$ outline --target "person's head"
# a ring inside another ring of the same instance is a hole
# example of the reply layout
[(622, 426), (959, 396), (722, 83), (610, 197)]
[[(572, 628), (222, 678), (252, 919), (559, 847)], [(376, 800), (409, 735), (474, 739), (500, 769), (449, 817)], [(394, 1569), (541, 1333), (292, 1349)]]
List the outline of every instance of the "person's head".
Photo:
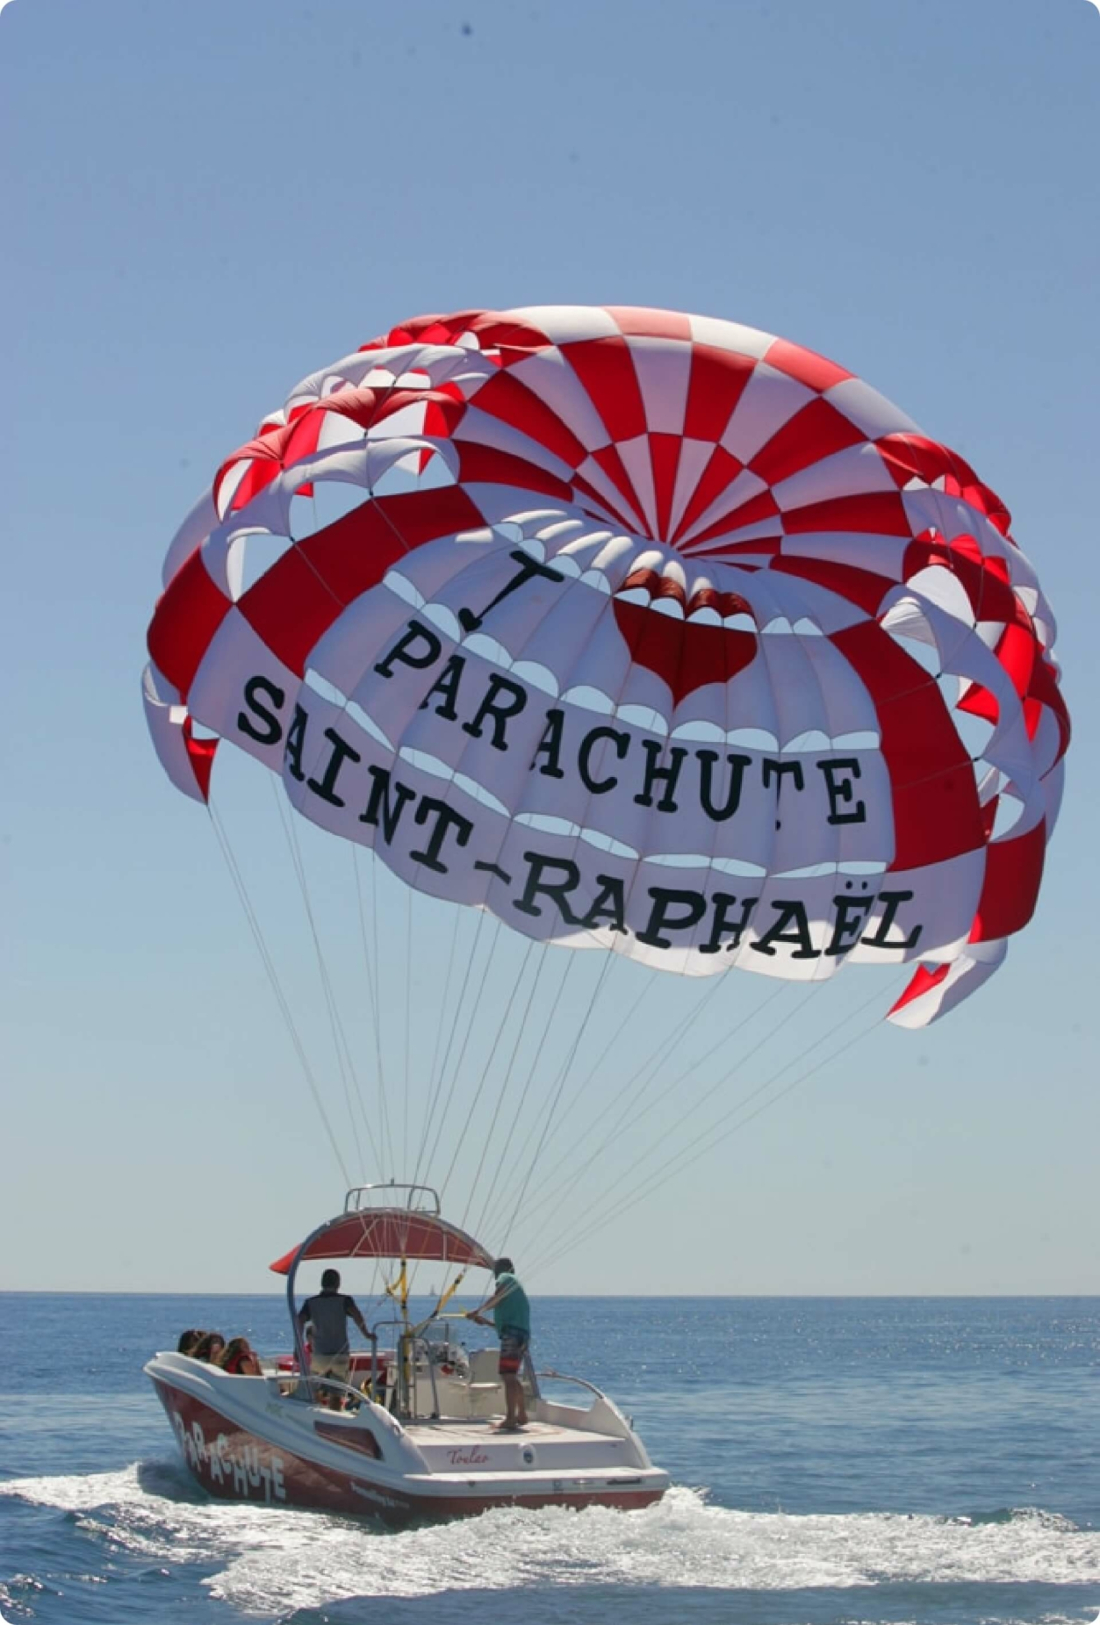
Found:
[(227, 1343), (217, 1358), (217, 1363), (225, 1368), (243, 1356), (252, 1356), (252, 1350), (246, 1337), (236, 1337)]
[(514, 1274), (514, 1265), (512, 1260), (507, 1257), (501, 1257), (494, 1261), (493, 1268), (494, 1276), (499, 1278), (502, 1274)]
[(206, 1334), (202, 1329), (188, 1329), (181, 1334), (177, 1346), (177, 1352), (186, 1355), (193, 1355), (196, 1348)]
[(192, 1352), (194, 1358), (212, 1363), (217, 1363), (225, 1346), (225, 1338), (217, 1332), (209, 1332), (204, 1334)]
[(330, 1290), (334, 1291), (339, 1289), (341, 1282), (341, 1278), (339, 1272), (331, 1267), (322, 1272), (321, 1283), (322, 1290)]

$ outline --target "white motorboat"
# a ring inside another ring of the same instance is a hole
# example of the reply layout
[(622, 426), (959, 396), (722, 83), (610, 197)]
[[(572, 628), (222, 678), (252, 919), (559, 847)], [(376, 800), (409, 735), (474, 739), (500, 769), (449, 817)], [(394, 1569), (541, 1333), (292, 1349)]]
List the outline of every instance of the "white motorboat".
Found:
[[(185, 1460), (202, 1487), (219, 1497), (376, 1516), (390, 1523), (476, 1514), (501, 1505), (640, 1508), (662, 1497), (669, 1475), (653, 1466), (631, 1423), (608, 1397), (586, 1380), (550, 1371), (536, 1373), (528, 1355), (522, 1375), (529, 1421), (524, 1429), (507, 1434), (493, 1428), (505, 1409), (496, 1349), (466, 1350), (456, 1331), (462, 1314), (446, 1309), (468, 1269), (491, 1270), (492, 1258), (476, 1240), (440, 1217), (438, 1196), (427, 1187), (390, 1185), (349, 1190), (343, 1210), (271, 1267), (285, 1275), (296, 1352), (263, 1360), (260, 1376), (236, 1375), (178, 1352), (157, 1353), (145, 1367), (172, 1423)], [(295, 1278), (304, 1260), (366, 1258), (393, 1263), (397, 1273), (387, 1289), (395, 1304), (393, 1348), (380, 1351), (375, 1330), (372, 1350), (354, 1355), (347, 1384), (311, 1376), (295, 1308)], [(415, 1324), (410, 1315), (407, 1265), (427, 1259), (459, 1271), (429, 1315)], [(539, 1379), (580, 1389), (580, 1403), (564, 1403), (543, 1394)], [(392, 1205), (401, 1191), (406, 1205)]]

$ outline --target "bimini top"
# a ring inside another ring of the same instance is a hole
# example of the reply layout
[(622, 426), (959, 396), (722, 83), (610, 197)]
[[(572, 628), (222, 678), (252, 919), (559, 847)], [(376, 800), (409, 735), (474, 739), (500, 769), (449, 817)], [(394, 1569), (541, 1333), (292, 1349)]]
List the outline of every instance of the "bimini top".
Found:
[(493, 1257), (471, 1236), (432, 1213), (401, 1208), (379, 1208), (365, 1211), (344, 1212), (315, 1231), (303, 1244), (293, 1248), (269, 1266), (273, 1272), (286, 1276), (296, 1264), (308, 1259), (384, 1258), (434, 1261), (492, 1269)]

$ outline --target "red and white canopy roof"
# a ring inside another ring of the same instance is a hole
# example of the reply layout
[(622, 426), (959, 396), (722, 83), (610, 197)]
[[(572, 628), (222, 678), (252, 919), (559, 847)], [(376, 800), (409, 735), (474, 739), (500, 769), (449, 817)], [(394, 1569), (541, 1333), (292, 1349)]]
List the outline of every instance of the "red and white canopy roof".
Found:
[(313, 1235), (304, 1249), (293, 1248), (269, 1266), (273, 1272), (287, 1276), (296, 1260), (373, 1258), (434, 1261), (492, 1269), (493, 1258), (473, 1237), (435, 1215), (398, 1208), (342, 1213)]

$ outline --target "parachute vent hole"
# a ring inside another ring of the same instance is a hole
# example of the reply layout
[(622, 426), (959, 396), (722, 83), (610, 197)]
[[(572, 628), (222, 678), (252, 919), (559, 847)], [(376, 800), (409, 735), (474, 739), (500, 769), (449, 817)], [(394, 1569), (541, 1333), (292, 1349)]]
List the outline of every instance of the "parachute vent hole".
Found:
[(324, 478), (314, 480), (312, 501), (317, 517), (316, 529), (325, 529), (359, 507), (369, 499), (369, 494), (363, 486), (348, 481)]
[(976, 716), (955, 706), (952, 710), (952, 718), (957, 732), (970, 757), (976, 762), (983, 757), (986, 749), (995, 731), (995, 724), (985, 718)]
[(444, 459), (426, 444), (417, 446), (395, 461), (372, 482), (370, 495), (374, 497), (389, 496), (440, 488), (455, 484), (454, 476)]
[(308, 494), (298, 491), (291, 499), (289, 511), (289, 527), (295, 542), (300, 542), (324, 530), (370, 499), (369, 493), (363, 486), (343, 481), (319, 478), (313, 481), (311, 490)]
[(230, 546), (230, 574), (236, 600), (241, 597), (287, 552), (296, 544), (290, 536), (270, 533), (249, 533), (238, 538)]
[(1003, 793), (999, 796), (991, 837), (991, 841), (997, 841), (1007, 836), (1019, 821), (1024, 809), (1024, 803), (1012, 795)]
[(348, 700), (338, 687), (325, 678), (313, 668), (309, 667), (305, 672), (304, 681), (306, 687), (334, 705), (343, 708), (347, 706)]
[(1002, 788), (1007, 781), (1004, 775), (984, 757), (977, 757), (972, 762), (980, 804), (985, 807), (998, 796)]
[(938, 681), (942, 675), (939, 652), (936, 646), (911, 637), (900, 634), (884, 623), (884, 627), (897, 644), (913, 661), (924, 669), (930, 676)]

